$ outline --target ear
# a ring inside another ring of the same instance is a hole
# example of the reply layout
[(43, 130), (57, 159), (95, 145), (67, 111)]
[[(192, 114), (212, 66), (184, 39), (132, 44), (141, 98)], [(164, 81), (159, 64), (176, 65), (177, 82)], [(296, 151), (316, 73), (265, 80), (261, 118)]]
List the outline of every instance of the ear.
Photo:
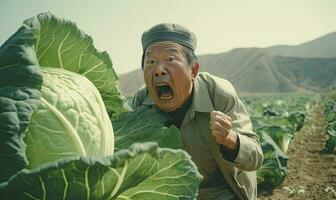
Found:
[(194, 79), (197, 75), (199, 68), (199, 64), (197, 61), (191, 69), (192, 69), (192, 75)]

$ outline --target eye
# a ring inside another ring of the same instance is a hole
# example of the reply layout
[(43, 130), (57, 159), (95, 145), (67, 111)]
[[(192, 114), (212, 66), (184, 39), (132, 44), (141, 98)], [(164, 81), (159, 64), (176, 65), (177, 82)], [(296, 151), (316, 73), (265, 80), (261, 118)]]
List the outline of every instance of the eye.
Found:
[(146, 63), (148, 65), (153, 64), (155, 62), (152, 60), (147, 60)]
[(171, 62), (175, 60), (175, 58), (173, 57), (168, 57), (167, 60), (169, 62)]

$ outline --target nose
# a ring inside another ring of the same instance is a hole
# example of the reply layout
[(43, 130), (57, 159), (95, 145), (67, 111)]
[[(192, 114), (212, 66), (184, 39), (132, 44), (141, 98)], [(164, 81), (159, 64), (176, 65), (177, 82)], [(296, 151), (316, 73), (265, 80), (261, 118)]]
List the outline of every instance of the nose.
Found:
[(159, 67), (158, 65), (155, 69), (154, 73), (156, 77), (160, 76), (164, 76), (167, 75), (167, 72), (165, 68), (163, 67), (165, 66), (160, 65)]

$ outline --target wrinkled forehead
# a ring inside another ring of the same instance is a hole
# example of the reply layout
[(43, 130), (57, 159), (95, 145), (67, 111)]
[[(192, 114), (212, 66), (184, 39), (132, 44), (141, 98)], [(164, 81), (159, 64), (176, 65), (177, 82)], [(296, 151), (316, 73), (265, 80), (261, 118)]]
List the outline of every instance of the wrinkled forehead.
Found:
[(151, 44), (147, 49), (146, 47), (145, 55), (147, 56), (156, 53), (167, 53), (165, 52), (172, 53), (181, 54), (185, 54), (185, 47), (180, 44), (175, 42), (167, 41), (160, 41), (162, 42), (158, 42)]

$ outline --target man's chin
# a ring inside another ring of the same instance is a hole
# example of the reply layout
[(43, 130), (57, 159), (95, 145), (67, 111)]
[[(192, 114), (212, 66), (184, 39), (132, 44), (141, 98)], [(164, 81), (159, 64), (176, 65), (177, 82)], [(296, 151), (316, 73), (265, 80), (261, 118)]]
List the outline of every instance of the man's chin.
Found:
[(174, 104), (173, 99), (166, 99), (168, 100), (162, 99), (158, 99), (155, 101), (154, 102), (158, 108), (166, 112), (170, 112), (176, 110), (177, 106)]

